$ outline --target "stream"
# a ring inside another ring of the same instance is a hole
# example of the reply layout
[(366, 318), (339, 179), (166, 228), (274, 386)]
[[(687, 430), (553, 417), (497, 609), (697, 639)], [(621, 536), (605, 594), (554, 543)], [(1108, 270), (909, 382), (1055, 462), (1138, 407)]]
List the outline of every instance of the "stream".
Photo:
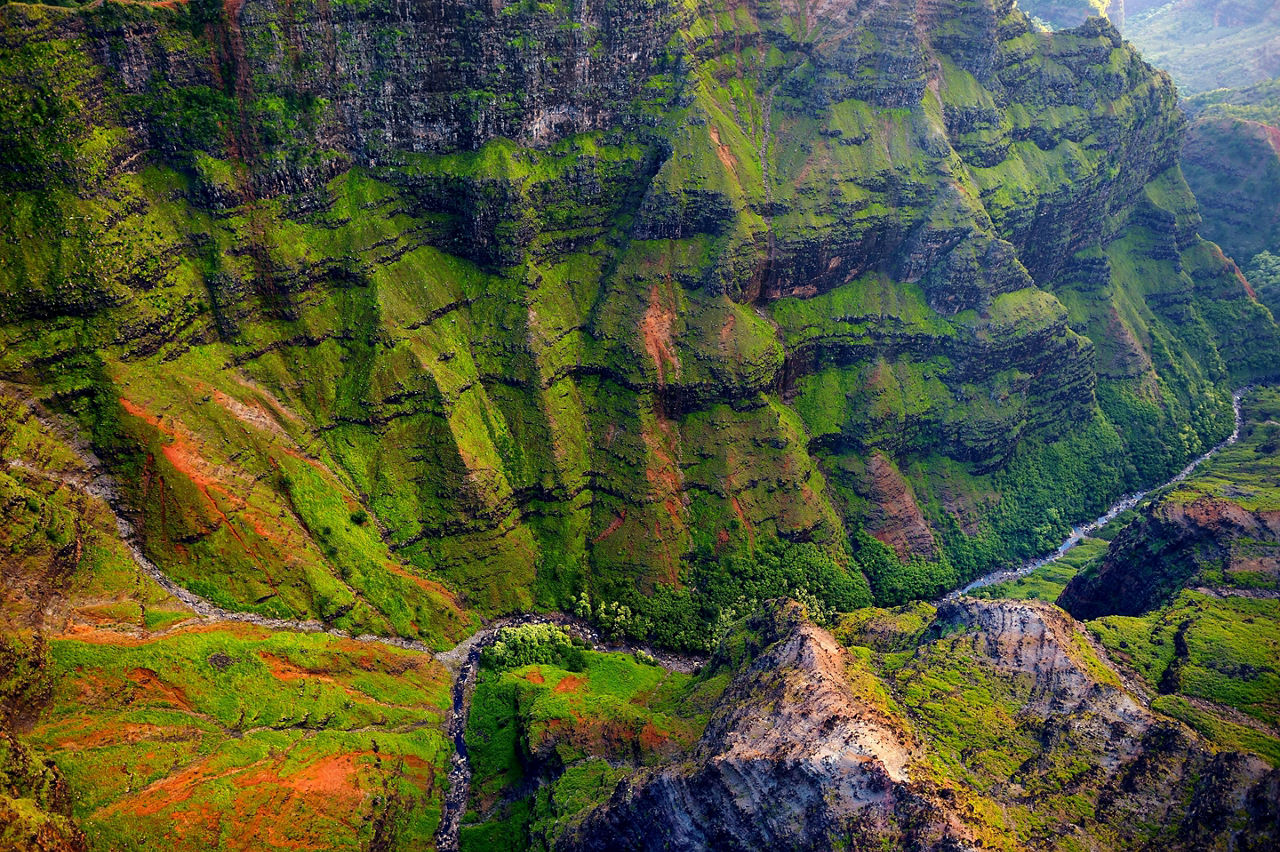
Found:
[(447, 735), (454, 745), (448, 776), (449, 783), (436, 836), (436, 845), (438, 852), (457, 852), (459, 832), (468, 801), (472, 775), (465, 735), (470, 706), (479, 670), (480, 656), (484, 648), (494, 643), (503, 628), (529, 624), (558, 624), (573, 637), (585, 641), (595, 649), (613, 652), (632, 653), (643, 651), (651, 655), (659, 666), (669, 670), (691, 673), (705, 662), (704, 658), (670, 653), (645, 645), (627, 642), (608, 643), (588, 622), (573, 616), (553, 613), (517, 615), (495, 621), (448, 651), (435, 656), (455, 673), (451, 704), (446, 726)]
[[(203, 620), (249, 623), (272, 629), (327, 634), (348, 639), (383, 644), (428, 655), (445, 665), (454, 676), (445, 732), (454, 747), (435, 845), (442, 852), (457, 852), (459, 832), (469, 796), (472, 775), (465, 737), (466, 727), (483, 649), (495, 642), (502, 628), (530, 624), (549, 623), (563, 626), (569, 634), (600, 650), (633, 653), (641, 650), (651, 655), (659, 666), (673, 671), (694, 672), (706, 658), (674, 654), (641, 644), (606, 642), (586, 620), (563, 614), (529, 614), (507, 617), (490, 623), (448, 651), (436, 652), (421, 642), (395, 637), (351, 634), (316, 621), (285, 620), (223, 609), (172, 581), (144, 554), (138, 533), (127, 519), (117, 484), (90, 448), (33, 403), (32, 412), (46, 428), (54, 431), (77, 453), (88, 475), (48, 473), (18, 460), (7, 460), (6, 466), (61, 483), (104, 501), (112, 511), (120, 537), (141, 570)], [(1051, 553), (1014, 568), (994, 571), (949, 594), (943, 599), (952, 599), (981, 587), (1021, 577), (1053, 562), (1123, 512), (1136, 506), (1152, 489), (1124, 496), (1096, 520), (1073, 528), (1070, 536)], [(1234, 429), (1228, 438), (1190, 463), (1160, 488), (1184, 480), (1201, 464), (1238, 439), (1241, 426), (1240, 400), (1247, 387), (1233, 393)]]
[(448, 651), (436, 652), (422, 642), (393, 636), (358, 635), (329, 626), (317, 620), (289, 620), (224, 609), (173, 581), (143, 553), (141, 538), (128, 518), (118, 483), (86, 443), (66, 429), (37, 403), (28, 399), (31, 412), (45, 429), (56, 434), (78, 456), (85, 473), (57, 473), (46, 471), (15, 458), (0, 461), (5, 467), (62, 485), (103, 501), (111, 511), (118, 533), (140, 570), (189, 608), (199, 620), (247, 623), (275, 630), (327, 634), (336, 637), (381, 644), (424, 654), (442, 663), (453, 675), (452, 697), (444, 733), (454, 746), (435, 846), (442, 852), (457, 852), (458, 836), (470, 791), (471, 773), (465, 735), (471, 700), (478, 674), (481, 651), (495, 642), (504, 628), (528, 624), (559, 624), (566, 632), (597, 650), (626, 653), (646, 652), (661, 668), (692, 674), (706, 661), (704, 657), (676, 654), (639, 643), (607, 641), (584, 619), (560, 613), (516, 615), (492, 621)]
[(1224, 448), (1237, 442), (1242, 424), (1241, 397), (1250, 388), (1246, 387), (1234, 391), (1232, 398), (1234, 421), (1233, 431), (1225, 440), (1193, 460), (1186, 467), (1163, 484), (1122, 497), (1101, 516), (1090, 522), (1072, 528), (1072, 532), (1054, 551), (1026, 562), (1014, 568), (1004, 568), (993, 571), (944, 596), (943, 600), (951, 600), (968, 593), (975, 589), (1023, 577), (1058, 560), (1092, 534), (1104, 527), (1122, 513), (1134, 508), (1151, 492), (1183, 481), (1202, 464)]

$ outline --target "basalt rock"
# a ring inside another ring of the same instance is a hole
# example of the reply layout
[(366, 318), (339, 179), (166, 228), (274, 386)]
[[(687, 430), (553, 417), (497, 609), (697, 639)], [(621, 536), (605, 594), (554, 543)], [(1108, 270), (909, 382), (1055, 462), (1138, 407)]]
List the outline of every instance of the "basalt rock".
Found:
[[(746, 655), (697, 746), (687, 757), (663, 768), (637, 772), (617, 786), (611, 797), (571, 826), (555, 847), (563, 850), (622, 849), (874, 848), (973, 849), (989, 842), (988, 808), (1030, 808), (1041, 822), (1026, 835), (1029, 846), (1063, 839), (1141, 848), (1157, 842), (1171, 849), (1264, 848), (1277, 836), (1276, 772), (1254, 756), (1213, 750), (1187, 728), (1148, 709), (1122, 683), (1062, 610), (1039, 602), (991, 602), (963, 599), (940, 606), (926, 628), (910, 640), (915, 652), (900, 670), (885, 677), (891, 694), (918, 696), (932, 684), (990, 685), (993, 708), (958, 708), (959, 696), (940, 694), (913, 707), (911, 724), (892, 710), (880, 688), (828, 633), (808, 623), (799, 607), (772, 605), (746, 623)], [(1073, 823), (1058, 806), (1082, 796), (1091, 807), (1089, 824)], [(954, 746), (948, 737), (958, 737), (965, 770), (937, 769)], [(1006, 720), (987, 730), (977, 719), (989, 711)], [(1014, 756), (1025, 746), (1035, 753), (1021, 764)], [(727, 665), (723, 650), (710, 666)]]
[[(0, 127), (6, 242), (0, 243), (0, 371), (79, 418), (125, 483), (149, 557), (185, 586), (213, 583), (229, 604), (284, 618), (346, 620), (367, 631), (442, 635), (460, 607), (491, 613), (565, 604), (584, 587), (606, 600), (633, 600), (677, 580), (694, 555), (752, 548), (758, 536), (814, 543), (836, 555), (877, 519), (852, 474), (881, 452), (914, 492), (913, 539), (940, 569), (935, 586), (1027, 549), (1019, 512), (1081, 516), (1182, 461), (1184, 432), (1215, 440), (1225, 412), (1220, 386), (1262, 372), (1280, 332), (1222, 257), (1197, 238), (1195, 205), (1175, 165), (1183, 121), (1174, 89), (1101, 20), (1057, 34), (1037, 31), (1009, 0), (747, 5), (469, 3), (201, 1), (173, 7), (109, 2), (72, 9), (12, 3), (0, 8), (0, 73), (13, 88)], [(1059, 482), (1029, 472), (1056, 441), (1095, 461)], [(937, 457), (962, 481), (954, 488), (922, 472)], [(973, 548), (947, 531), (962, 526), (982, 542)]]

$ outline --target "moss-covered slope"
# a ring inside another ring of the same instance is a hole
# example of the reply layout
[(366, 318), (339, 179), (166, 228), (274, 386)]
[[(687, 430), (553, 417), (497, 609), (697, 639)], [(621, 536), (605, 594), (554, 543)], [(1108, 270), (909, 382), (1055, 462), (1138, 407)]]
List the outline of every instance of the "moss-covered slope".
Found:
[(1111, 653), (1134, 669), (1158, 697), (1153, 705), (1177, 716), (1224, 746), (1253, 749), (1280, 763), (1280, 681), (1275, 664), (1280, 650), (1280, 440), (1280, 392), (1269, 386), (1246, 393), (1242, 405), (1245, 420), (1239, 442), (1221, 451), (1189, 479), (1164, 494), (1115, 540), (1105, 557), (1069, 582), (1059, 602), (1078, 618), (1094, 619), (1088, 625)]
[[(1229, 429), (1226, 387), (1270, 366), (1279, 332), (1219, 252), (1196, 237), (1196, 206), (1175, 164), (1181, 120), (1172, 87), (1097, 20), (1074, 32), (1039, 33), (1005, 0), (802, 9), (769, 3), (481, 4), (199, 2), (179, 6), (112, 3), (72, 10), (12, 3), (0, 9), (4, 203), (0, 218), (0, 372), (80, 422), (124, 486), (148, 555), (173, 579), (224, 607), (449, 645), (483, 615), (591, 599), (629, 607), (624, 631), (690, 624), (677, 644), (698, 645), (753, 570), (765, 595), (800, 591), (777, 578), (821, 575), (823, 606), (866, 602), (866, 586), (883, 601), (935, 593), (994, 563), (1028, 555), (1127, 488), (1162, 477)], [(813, 544), (814, 554), (751, 555), (775, 538)]]
[(442, 665), (421, 652), (328, 635), (267, 630), (259, 626), (199, 618), (140, 569), (101, 490), (102, 479), (81, 457), (82, 450), (39, 419), (27, 401), (0, 387), (0, 567), (0, 848), (18, 850), (203, 850), (247, 843), (259, 849), (350, 849), (433, 848), (450, 749), (441, 722), (449, 700), (448, 674)]
[[(1077, 623), (1049, 603), (962, 601), (941, 605), (859, 610), (828, 633), (807, 620), (801, 607), (773, 602), (731, 630), (706, 668), (692, 681), (694, 692), (713, 699), (696, 744), (671, 754), (639, 749), (629, 758), (559, 765), (519, 763), (487, 791), (487, 799), (513, 803), (509, 809), (479, 810), (474, 835), (497, 849), (617, 850), (794, 848), (811, 850), (903, 848), (930, 850), (1132, 848), (1206, 849), (1265, 848), (1275, 840), (1277, 772), (1253, 755), (1214, 748), (1181, 724), (1146, 707), (1142, 695), (1131, 692)], [(477, 749), (521, 756), (512, 743), (543, 744), (549, 737), (570, 756), (592, 723), (572, 715), (576, 691), (557, 696), (558, 683), (585, 690), (580, 677), (546, 666), (527, 666), (494, 679), (484, 704), (474, 705), (470, 735)], [(640, 695), (628, 712), (663, 722), (679, 687)], [(594, 661), (588, 672), (594, 690), (630, 667), (627, 660), (608, 667)], [(544, 769), (537, 784), (519, 769), (533, 764)]]

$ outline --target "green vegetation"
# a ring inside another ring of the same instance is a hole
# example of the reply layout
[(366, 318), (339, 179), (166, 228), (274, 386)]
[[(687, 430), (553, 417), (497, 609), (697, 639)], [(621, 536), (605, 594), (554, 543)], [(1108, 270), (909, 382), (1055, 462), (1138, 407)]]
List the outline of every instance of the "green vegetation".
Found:
[(572, 644), (560, 629), (546, 624), (505, 630), (496, 645), (483, 656), (483, 667), (473, 699), (466, 737), (474, 773), (469, 814), (460, 836), (463, 849), (548, 849), (575, 817), (607, 798), (630, 767), (660, 764), (690, 749), (705, 725), (712, 705), (726, 684), (728, 675), (695, 677), (668, 671), (625, 654), (584, 651)]
[[(367, 150), (328, 150), (348, 114), (307, 86), (307, 75), (338, 73), (305, 51), (272, 73), (278, 38), (230, 30), (215, 4), (168, 9), (111, 3), (76, 11), (7, 4), (3, 25), (41, 33), (3, 51), (4, 111), (42, 129), (13, 138), (0, 265), (0, 370), (81, 424), (137, 509), (145, 551), (168, 575), (221, 607), (451, 645), (487, 615), (585, 605), (606, 632), (705, 650), (721, 622), (771, 596), (801, 596), (820, 619), (868, 603), (930, 598), (981, 572), (1037, 554), (1125, 490), (1160, 479), (1224, 433), (1225, 386), (1259, 371), (1277, 328), (1188, 229), (1195, 205), (1176, 171), (1153, 172), (1177, 130), (1173, 93), (1101, 26), (1047, 37), (1014, 17), (992, 53), (1010, 92), (997, 100), (966, 65), (964, 26), (938, 31), (939, 85), (815, 67), (797, 43), (819, 38), (809, 21), (714, 3), (637, 24), (636, 39), (670, 26), (648, 67), (588, 95), (619, 122), (552, 132), (544, 145), (521, 137), (514, 54), (477, 70), (476, 86), (422, 106), (475, 142), (405, 152), (395, 131), (368, 133)], [(138, 86), (98, 85), (121, 72), (88, 57), (125, 20), (177, 56), (216, 56), (219, 73), (185, 78), (155, 69)], [(577, 12), (563, 5), (516, 4), (492, 22), (510, 51), (560, 57)], [(1031, 83), (1042, 66), (1095, 88), (1088, 110)], [(854, 68), (898, 62), (897, 45), (878, 37), (847, 45)], [(354, 92), (409, 85), (390, 69), (348, 84)], [(308, 16), (286, 10), (272, 28), (310, 34)], [(404, 32), (377, 33), (375, 50), (408, 50)], [(142, 145), (156, 150), (136, 167), (115, 169)], [(596, 54), (611, 49), (593, 27), (582, 35)], [(378, 5), (356, 4), (350, 14), (377, 17)], [(55, 38), (66, 15), (84, 25)], [(751, 42), (730, 48), (725, 27)], [(1068, 270), (1045, 260), (1075, 253)]]
[[(1239, 442), (1220, 451), (1187, 480), (1163, 492), (1116, 541), (1106, 559), (1084, 568), (1085, 589), (1102, 584), (1123, 594), (1136, 588), (1163, 590), (1168, 597), (1151, 596), (1145, 611), (1127, 615), (1104, 615), (1088, 625), (1110, 653), (1136, 671), (1159, 696), (1159, 708), (1183, 720), (1222, 746), (1256, 751), (1275, 763), (1280, 755), (1280, 678), (1275, 662), (1280, 651), (1280, 601), (1275, 600), (1279, 546), (1264, 520), (1280, 509), (1280, 389), (1259, 386), (1242, 398), (1243, 422)], [(1073, 585), (1063, 599), (1080, 599)], [(1225, 517), (1234, 520), (1215, 527)]]
[(1081, 570), (1104, 555), (1108, 546), (1106, 540), (1087, 539), (1058, 559), (1022, 577), (973, 590), (970, 594), (975, 597), (991, 599), (1034, 599), (1048, 601), (1055, 601), (1069, 581)]
[(1273, 599), (1225, 598), (1185, 590), (1171, 605), (1140, 617), (1110, 616), (1090, 622), (1090, 628), (1111, 654), (1140, 673), (1144, 680), (1162, 695), (1157, 708), (1181, 719), (1223, 747), (1255, 751), (1280, 766), (1280, 674), (1275, 666), (1280, 649), (1280, 603)]
[[(433, 837), (449, 747), (438, 725), (449, 697), (444, 669), (414, 653), (324, 636), (268, 634), (265, 630), (185, 630), (165, 638), (129, 645), (58, 640), (52, 643), (53, 671), (59, 685), (43, 718), (28, 734), (30, 741), (50, 755), (78, 794), (72, 811), (98, 849), (144, 848), (163, 835), (179, 848), (210, 848), (232, 833), (250, 833), (271, 849), (327, 836), (326, 843), (363, 849), (386, 811), (385, 831), (396, 831), (402, 843), (425, 843)], [(355, 812), (376, 818), (357, 833), (341, 830)]]
[(1268, 251), (1264, 250), (1254, 256), (1249, 262), (1246, 272), (1246, 276), (1256, 291), (1259, 300), (1272, 311), (1273, 316), (1280, 312), (1280, 257)]
[[(436, 823), (448, 746), (439, 730), (445, 673), (418, 655), (376, 644), (188, 622), (191, 614), (138, 567), (92, 481), (81, 438), (110, 471), (143, 553), (171, 580), (226, 610), (450, 647), (490, 617), (534, 610), (576, 610), (609, 636), (710, 651), (735, 621), (774, 597), (796, 597), (819, 622), (895, 637), (880, 662), (946, 749), (938, 771), (1007, 778), (1038, 732), (1020, 729), (1005, 752), (995, 746), (1021, 683), (986, 671), (964, 682), (969, 651), (939, 645), (937, 674), (898, 655), (924, 642), (925, 609), (861, 610), (933, 598), (979, 573), (1041, 553), (1125, 491), (1162, 480), (1229, 431), (1228, 388), (1273, 370), (1280, 331), (1218, 250), (1196, 237), (1196, 202), (1173, 161), (1181, 125), (1174, 90), (1102, 23), (1051, 35), (972, 2), (907, 32), (892, 8), (788, 10), (774, 5), (509, 3), (493, 14), (452, 4), (402, 10), (377, 0), (255, 8), (243, 27), (221, 3), (106, 3), (76, 5), (0, 4), (0, 376), (0, 552), (7, 574), (0, 621), (22, 682), (44, 691), (23, 741), (55, 762), (79, 798), (58, 803), (43, 772), (4, 768), (24, 824), (81, 822), (101, 847), (214, 846), (245, 834), (282, 846), (427, 846)], [(673, 759), (696, 740), (730, 674), (671, 675), (639, 659), (589, 653), (550, 627), (515, 631), (487, 652), (470, 724), (477, 779), (464, 844), (544, 848), (630, 769)], [(955, 718), (953, 694), (988, 703), (970, 723)], [(1018, 841), (1038, 841), (1035, 815), (1011, 818)], [(1067, 752), (1054, 752), (1053, 784), (1078, 771)], [(1062, 573), (1004, 592), (1047, 595)], [(734, 632), (722, 649), (744, 659), (752, 640)], [(1240, 568), (1230, 582), (1256, 588), (1267, 578)], [(1085, 805), (1055, 797), (1050, 806), (1082, 818)], [(960, 737), (985, 744), (970, 762)]]
[(1280, 12), (1270, 0), (1241, 0), (1229, 4), (1216, 0), (1192, 0), (1184, 3), (1163, 4), (1127, 19), (1125, 33), (1151, 62), (1170, 71), (1179, 86), (1189, 92), (1204, 92), (1224, 87), (1259, 83), (1275, 76), (1274, 51), (1277, 42), (1276, 25), (1280, 20)]

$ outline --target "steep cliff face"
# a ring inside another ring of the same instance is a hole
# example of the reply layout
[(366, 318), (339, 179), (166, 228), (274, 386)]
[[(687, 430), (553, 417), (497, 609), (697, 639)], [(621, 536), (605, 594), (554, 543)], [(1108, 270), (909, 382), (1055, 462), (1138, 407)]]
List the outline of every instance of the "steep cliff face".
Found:
[(1226, 116), (1207, 116), (1191, 122), (1183, 151), (1183, 169), (1201, 207), (1204, 236), (1217, 243), (1244, 268), (1254, 256), (1265, 250), (1280, 249), (1280, 211), (1274, 203), (1275, 191), (1280, 185), (1280, 129), (1270, 124)]
[[(1141, 62), (1103, 21), (1069, 33), (1036, 33), (1009, 3), (840, 3), (808, 10), (783, 5), (289, 4), (104, 4), (77, 10), (10, 4), (2, 9), (6, 118), (0, 148), (6, 153), (0, 371), (80, 420), (128, 489), (148, 554), (176, 580), (225, 606), (450, 644), (481, 614), (568, 604), (582, 590), (641, 614), (625, 629), (645, 633), (656, 590), (687, 620), (715, 618), (682, 577), (769, 539), (816, 543), (855, 576), (863, 565), (883, 599), (930, 594), (993, 562), (1025, 555), (1124, 488), (1164, 473), (1225, 429), (1225, 382), (1262, 370), (1280, 334), (1225, 261), (1195, 236), (1196, 209), (1175, 164), (1181, 121), (1170, 82)], [(900, 509), (880, 512), (881, 487), (902, 495)]]
[(1160, 503), (1142, 522), (1125, 529), (1097, 571), (1076, 577), (1064, 591), (1059, 603), (1077, 618), (1092, 619), (1107, 615), (1138, 615), (1170, 602), (1184, 586), (1200, 584), (1235, 584), (1236, 575), (1246, 575), (1250, 584), (1274, 590), (1280, 577), (1280, 510), (1250, 510), (1232, 501), (1197, 494), (1188, 502), (1173, 500)]
[[(562, 849), (867, 848), (881, 843), (918, 849), (1128, 847), (1162, 846), (1176, 849), (1263, 848), (1276, 837), (1275, 774), (1258, 759), (1236, 753), (1216, 753), (1185, 728), (1149, 710), (1125, 688), (1065, 614), (1046, 604), (969, 601), (945, 605), (910, 627), (912, 616), (885, 614), (911, 632), (888, 641), (849, 625), (852, 653), (785, 606), (747, 622), (744, 658), (697, 746), (686, 758), (665, 768), (640, 772), (620, 783), (607, 801), (581, 818), (556, 845)], [(910, 723), (897, 707), (911, 706)], [(871, 672), (891, 659), (885, 674)]]
[(972, 849), (959, 817), (929, 784), (911, 783), (909, 768), (916, 747), (885, 710), (857, 697), (849, 686), (844, 652), (830, 635), (806, 621), (802, 609), (793, 606), (754, 620), (748, 628), (758, 653), (725, 691), (697, 747), (680, 765), (623, 781), (605, 806), (587, 816), (575, 832), (556, 844), (561, 849), (661, 849), (858, 848), (881, 843), (919, 849)]
[(1075, 577), (1058, 602), (1082, 621), (1108, 615), (1139, 615), (1168, 604), (1185, 587), (1199, 587), (1226, 593), (1274, 597), (1280, 589), (1280, 495), (1276, 487), (1280, 458), (1277, 393), (1273, 388), (1264, 387), (1250, 391), (1242, 400), (1243, 424), (1238, 443), (1219, 452), (1206, 468), (1161, 496), (1140, 519), (1123, 530), (1098, 566)]

